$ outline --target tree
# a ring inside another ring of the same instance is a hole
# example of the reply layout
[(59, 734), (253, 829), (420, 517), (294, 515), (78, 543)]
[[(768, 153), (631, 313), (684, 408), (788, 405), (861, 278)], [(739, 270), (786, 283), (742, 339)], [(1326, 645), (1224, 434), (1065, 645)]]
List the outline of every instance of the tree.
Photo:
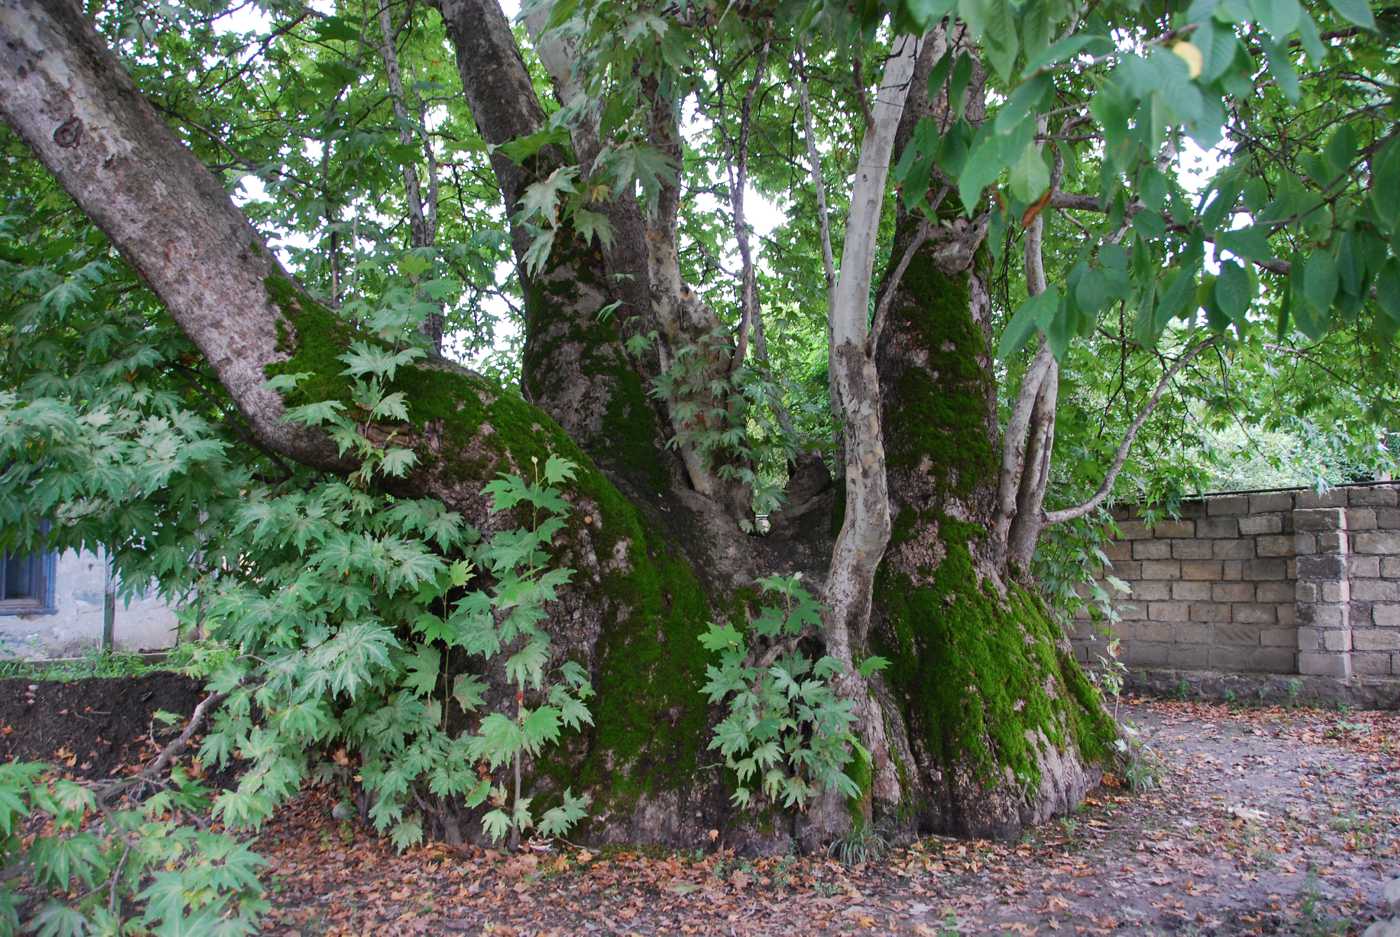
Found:
[[(238, 108), (181, 99), (189, 64), (227, 41), (210, 27), (220, 12), (189, 14), (189, 41), (117, 39), (126, 68), (98, 34), (128, 23), (120, 6), (96, 18), (74, 5), (8, 0), (0, 7), (0, 113), (155, 297), (127, 333), (133, 338), (173, 320), (198, 355), (173, 338), (138, 364), (144, 379), (201, 393), (191, 437), (242, 442), (246, 455), (173, 458), (164, 482), (132, 494), (70, 486), (131, 529), (132, 569), (151, 570), (164, 538), (168, 582), (219, 554), (243, 604), (225, 603), (226, 635), (248, 657), (357, 655), (394, 675), (380, 697), (356, 693), (351, 672), (325, 677), (328, 699), (276, 696), (276, 666), (260, 673), (258, 699), (279, 725), (307, 721), (298, 737), (344, 739), (368, 751), (373, 729), (325, 729), (331, 709), (376, 726), (415, 695), (450, 733), (391, 785), (380, 776), (381, 816), (401, 820), (410, 789), (438, 760), (479, 761), (473, 704), (447, 700), (464, 643), (446, 610), (422, 633), (407, 612), (380, 612), (371, 594), (418, 590), (414, 608), (465, 600), (447, 569), (462, 552), (461, 518), (484, 534), (509, 534), (511, 505), (557, 505), (530, 466), (579, 465), (557, 534), (569, 586), (529, 587), (547, 610), (552, 661), (571, 661), (590, 677), (592, 726), (582, 738), (534, 761), (544, 798), (567, 778), (593, 796), (590, 836), (687, 843), (722, 825), (736, 841), (772, 839), (769, 820), (743, 819), (725, 799), (786, 750), (796, 835), (813, 846), (876, 818), (969, 835), (999, 835), (1074, 807), (1111, 755), (1116, 731), (1035, 586), (1035, 552), (1048, 526), (1091, 517), (1112, 496), (1136, 439), (1164, 400), (1186, 400), (1207, 385), (1201, 362), (1256, 361), (1272, 326), (1271, 346), (1336, 336), (1387, 380), (1400, 315), (1393, 11), (1348, 0), (1306, 9), (1289, 0), (1145, 8), (995, 1), (677, 6), (576, 0), (528, 5), (515, 32), (493, 0), (439, 0), (431, 17), (416, 5), (344, 3), (332, 15), (275, 5), (276, 25), (231, 83), (290, 81), (302, 95), (232, 140), (197, 119), (201, 105), (234, 129)], [(433, 353), (412, 335), (452, 327), (453, 298), (491, 281), (488, 250), (453, 269), (451, 251), (504, 217), (525, 333), (518, 395)], [(292, 276), (206, 164), (237, 172), (312, 162), (276, 138), (314, 116), (322, 134), (310, 228), (325, 233)], [(229, 491), (288, 490), (348, 477), (335, 491), (339, 523), (393, 561), (352, 602), (315, 589), (316, 628), (277, 632), (275, 603), (305, 599), (296, 569), (338, 567), (307, 547), (334, 539), (306, 499), (255, 517)], [(1062, 413), (1080, 417), (1094, 394), (1062, 394), (1062, 367), (1118, 365), (1122, 434), (1066, 467), (1052, 459)], [(11, 451), (72, 466), (90, 390), (54, 392), (72, 412), (46, 422), (12, 399)], [(408, 218), (405, 276), (351, 281), (345, 254), (375, 240), (344, 234), (347, 216)], [(703, 687), (807, 712), (784, 721), (760, 705), (716, 740), (736, 774), (708, 764)], [(790, 224), (760, 265), (746, 213), (749, 186), (788, 194)], [(721, 671), (747, 675), (725, 689), (700, 644), (708, 618), (743, 620), (765, 600), (755, 581), (787, 597), (743, 631), (707, 632), (710, 650), (744, 648)], [(378, 108), (392, 154), (363, 180), (345, 171), (345, 145)], [(444, 836), (480, 821), (460, 808), (460, 779), (413, 795)], [(23, 305), (26, 323), (92, 298), (73, 275)], [(536, 583), (539, 556), (493, 567), (493, 596), (507, 622), (516, 607), (502, 582)], [(286, 744), (258, 763), (269, 790), (285, 790), (302, 774)], [(1194, 183), (1173, 168), (1188, 142), (1208, 149), (1219, 168)], [(754, 502), (782, 478), (787, 495), (764, 537), (754, 532)], [(459, 176), (486, 169), (446, 155), (485, 147), (496, 203)], [(257, 542), (276, 556), (275, 578), (250, 558), (243, 531), (301, 524)], [(10, 469), (31, 504), (54, 508), (37, 469)], [(444, 32), (454, 51), (469, 130), (437, 52)], [(820, 582), (820, 613), (807, 611), (790, 579)], [(31, 364), (15, 387), (33, 398), (44, 385)], [(512, 667), (480, 675), (502, 694)], [(300, 583), (295, 595), (268, 595), (272, 581)], [(462, 220), (445, 219), (446, 190), (460, 203)]]

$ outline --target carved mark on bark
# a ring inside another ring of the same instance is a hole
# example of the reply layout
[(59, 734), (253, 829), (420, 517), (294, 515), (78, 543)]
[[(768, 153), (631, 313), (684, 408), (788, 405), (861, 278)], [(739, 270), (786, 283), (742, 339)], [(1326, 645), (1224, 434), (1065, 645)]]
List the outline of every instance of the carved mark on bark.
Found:
[(69, 149), (75, 148), (81, 144), (83, 133), (83, 123), (75, 116), (71, 116), (53, 131), (53, 140), (59, 147)]

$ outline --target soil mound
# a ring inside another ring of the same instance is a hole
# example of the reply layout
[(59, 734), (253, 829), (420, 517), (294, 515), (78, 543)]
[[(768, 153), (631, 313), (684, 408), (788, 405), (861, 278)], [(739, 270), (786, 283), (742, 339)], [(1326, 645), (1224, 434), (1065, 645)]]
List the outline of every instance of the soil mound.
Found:
[[(125, 773), (122, 769), (152, 758), (159, 750), (152, 737), (162, 745), (179, 732), (185, 720), (204, 695), (199, 681), (172, 672), (156, 672), (133, 678), (94, 678), (65, 682), (32, 681), (24, 678), (0, 679), (0, 761), (43, 761), (56, 764), (75, 777), (94, 779)], [(181, 722), (169, 727), (155, 720), (154, 713), (164, 710), (181, 716)]]

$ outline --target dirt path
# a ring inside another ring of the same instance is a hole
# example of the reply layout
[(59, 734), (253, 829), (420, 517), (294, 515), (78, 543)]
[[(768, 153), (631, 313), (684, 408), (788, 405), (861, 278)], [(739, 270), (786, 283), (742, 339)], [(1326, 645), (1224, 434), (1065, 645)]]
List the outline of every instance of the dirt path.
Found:
[(1400, 714), (1265, 709), (1233, 711), (1225, 706), (1150, 701), (1124, 707), (1165, 766), (1160, 789), (1141, 795), (1105, 786), (1077, 813), (1010, 845), (931, 839), (854, 869), (829, 860), (782, 858), (750, 862), (726, 855), (595, 855), (578, 849), (511, 856), (434, 846), (397, 857), (387, 846), (330, 819), (326, 797), (310, 793), (270, 827), (258, 847), (270, 858), (276, 912), (265, 932), (291, 934), (679, 934), (794, 935), (811, 934), (1015, 935), (1086, 934), (1189, 935), (1283, 934), (1310, 937), (1359, 933), (1378, 913), (1383, 881), (1400, 875)]

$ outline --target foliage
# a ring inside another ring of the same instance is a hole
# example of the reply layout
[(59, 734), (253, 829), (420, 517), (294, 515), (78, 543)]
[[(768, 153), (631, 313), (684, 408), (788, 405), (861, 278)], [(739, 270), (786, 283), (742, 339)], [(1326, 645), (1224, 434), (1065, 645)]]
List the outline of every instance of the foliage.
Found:
[[(854, 719), (852, 702), (838, 691), (836, 681), (845, 668), (830, 655), (814, 660), (800, 646), (817, 635), (821, 620), (820, 606), (795, 576), (770, 576), (758, 581), (764, 595), (781, 599), (781, 605), (764, 605), (742, 633), (732, 624), (711, 624), (700, 640), (705, 648), (719, 655), (719, 664), (708, 666), (705, 690), (711, 703), (725, 703), (725, 716), (715, 727), (710, 749), (719, 751), (738, 782), (731, 799), (741, 808), (753, 805), (755, 793), (783, 807), (803, 807), (823, 788), (838, 790), (849, 798), (860, 798), (863, 792), (846, 770), (854, 758), (863, 754), (851, 729)], [(861, 669), (873, 673), (883, 662), (873, 657)]]
[(266, 908), (258, 875), (265, 862), (236, 837), (191, 822), (208, 812), (210, 789), (176, 769), (154, 794), (124, 807), (112, 806), (120, 794), (132, 794), (147, 781), (118, 781), (115, 790), (58, 778), (46, 764), (15, 762), (0, 766), (0, 869), (19, 875), (17, 886), (0, 887), (0, 933), (17, 933), (20, 927), (45, 937), (74, 937), (91, 933), (153, 933), (157, 936), (195, 934), (253, 935)]
[[(361, 468), (348, 479), (321, 476), (227, 444), (233, 408), (179, 362), (190, 360), (187, 343), (163, 327), (151, 327), (141, 304), (123, 316), (99, 307), (109, 280), (100, 278), (93, 296), (47, 314), (23, 290), (13, 298), (13, 321), (55, 338), (97, 316), (82, 342), (56, 345), (61, 364), (24, 362), (14, 371), (24, 393), (0, 392), (0, 464), (6, 465), (0, 511), (6, 547), (31, 545), (43, 534), (49, 547), (109, 546), (127, 587), (155, 579), (172, 598), (194, 591), (200, 600), (186, 609), (225, 650), (206, 653), (211, 689), (229, 695), (200, 751), (206, 763), (244, 767), (237, 787), (216, 797), (213, 812), (229, 828), (256, 827), (309, 777), (359, 779), (374, 798), (369, 817), (402, 848), (423, 838), (426, 823), (456, 824), (458, 806), (495, 805), (488, 832), (497, 836), (532, 825), (554, 836), (580, 818), (584, 803), (570, 794), (540, 817), (492, 774), (587, 722), (588, 681), (577, 665), (555, 660), (539, 623), (570, 571), (550, 568), (548, 550), (569, 511), (559, 489), (575, 471), (568, 461), (550, 457), (530, 482), (508, 473), (486, 487), (499, 513), (530, 511), (530, 525), (501, 528), (486, 539), (438, 501), (385, 495), (381, 485), (412, 470), (415, 454), (396, 442), (405, 400), (391, 384), (398, 369), (421, 354), (404, 319), (386, 307), (367, 321), (365, 335), (342, 355), (349, 400), (310, 400), (289, 411), (289, 418), (324, 427)], [(522, 695), (506, 705), (485, 695), (492, 669), (500, 667)], [(278, 386), (298, 387), (305, 375), (275, 377)], [(340, 761), (314, 762), (316, 752), (340, 753)], [(56, 519), (46, 535), (37, 521)]]

